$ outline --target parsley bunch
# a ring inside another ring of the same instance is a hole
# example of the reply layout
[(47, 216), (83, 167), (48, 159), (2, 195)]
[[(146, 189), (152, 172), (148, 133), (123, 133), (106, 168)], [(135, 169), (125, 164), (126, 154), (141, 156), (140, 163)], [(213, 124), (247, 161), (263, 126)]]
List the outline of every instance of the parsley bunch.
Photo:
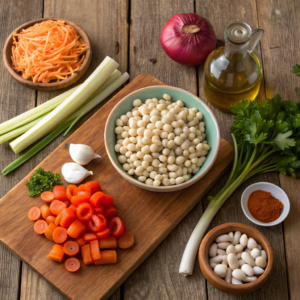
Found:
[(57, 185), (61, 184), (60, 175), (61, 174), (55, 174), (50, 171), (45, 171), (44, 169), (40, 168), (37, 170), (35, 170), (32, 176), (25, 185), (27, 186), (29, 191), (28, 195), (32, 197), (40, 194), (45, 191), (51, 191), (55, 185)]

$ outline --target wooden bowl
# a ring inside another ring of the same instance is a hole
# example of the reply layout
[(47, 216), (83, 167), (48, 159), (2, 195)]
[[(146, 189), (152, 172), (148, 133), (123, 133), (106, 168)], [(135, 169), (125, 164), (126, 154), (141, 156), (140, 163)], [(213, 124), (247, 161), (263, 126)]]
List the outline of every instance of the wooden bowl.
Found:
[[(238, 295), (250, 293), (256, 290), (262, 286), (270, 276), (273, 265), (274, 259), (273, 250), (269, 242), (265, 236), (259, 231), (253, 227), (239, 223), (227, 223), (216, 227), (207, 233), (201, 243), (198, 256), (201, 270), (207, 280), (216, 288), (224, 292), (229, 294)], [(235, 285), (227, 282), (223, 279), (216, 275), (209, 265), (209, 249), (212, 244), (218, 236), (235, 231), (239, 231), (243, 234), (247, 234), (247, 236), (255, 239), (262, 247), (266, 251), (268, 259), (266, 268), (264, 273), (256, 280), (250, 283), (245, 283), (241, 285)]]
[[(84, 74), (87, 70), (90, 64), (92, 55), (90, 41), (86, 33), (79, 26), (74, 23), (67, 20), (62, 19), (58, 18), (43, 18), (41, 19), (37, 19), (26, 23), (17, 28), (14, 32), (10, 34), (5, 43), (3, 51), (3, 58), (4, 64), (10, 74), (15, 80), (29, 88), (37, 90), (46, 91), (50, 91), (62, 89), (67, 87), (71, 85), (80, 79)], [(15, 32), (19, 33), (21, 30), (29, 27), (46, 20), (61, 20), (65, 22), (65, 24), (72, 26), (76, 30), (83, 40), (88, 47), (85, 54), (85, 58), (81, 66), (75, 73), (75, 74), (66, 79), (59, 82), (47, 83), (35, 83), (30, 80), (25, 79), (12, 68), (12, 63), (11, 59), (12, 51), (12, 37)]]

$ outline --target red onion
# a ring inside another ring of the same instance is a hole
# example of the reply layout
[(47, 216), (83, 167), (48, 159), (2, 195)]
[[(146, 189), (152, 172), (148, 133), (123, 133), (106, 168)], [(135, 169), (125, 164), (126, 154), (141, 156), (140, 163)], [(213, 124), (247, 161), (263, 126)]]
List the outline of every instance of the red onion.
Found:
[(187, 13), (183, 14), (178, 14), (173, 16), (165, 25), (162, 30), (160, 41), (163, 48), (169, 57), (178, 63), (189, 66), (197, 65), (203, 63), (209, 54), (215, 49), (217, 40), (213, 27), (208, 20), (194, 13)]

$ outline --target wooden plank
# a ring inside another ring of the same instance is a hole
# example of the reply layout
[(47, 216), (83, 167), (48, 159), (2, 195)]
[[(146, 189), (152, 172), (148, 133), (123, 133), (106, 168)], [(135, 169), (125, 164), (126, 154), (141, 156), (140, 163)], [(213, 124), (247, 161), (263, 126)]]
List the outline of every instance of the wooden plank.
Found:
[[(261, 27), (265, 29), (265, 35), (262, 41), (263, 57), (264, 62), (265, 80), (267, 87), (267, 97), (271, 97), (277, 93), (281, 94), (284, 99), (289, 99), (299, 102), (299, 97), (294, 91), (296, 86), (300, 87), (300, 80), (291, 71), (293, 65), (300, 62), (300, 54), (299, 49), (300, 45), (299, 36), (300, 32), (299, 25), (299, 13), (300, 5), (299, 1), (258, 1), (259, 22)], [(297, 228), (300, 228), (300, 218), (299, 220), (300, 205), (298, 199), (300, 191), (300, 181), (280, 175), (280, 181), (281, 187), (285, 190), (289, 197), (291, 202), (291, 208), (290, 213), (284, 224), (284, 233), (287, 268), (287, 275), (289, 287), (289, 295), (291, 300), (299, 299), (300, 289), (300, 261), (296, 258), (300, 244)]]
[[(205, 180), (201, 180), (201, 189), (195, 184), (183, 190), (170, 193), (153, 193), (134, 186), (121, 177), (111, 164), (106, 152), (104, 145), (103, 129), (108, 115), (116, 103), (131, 92), (144, 86), (163, 84), (149, 74), (142, 74), (129, 84), (104, 106), (68, 139), (64, 142), (38, 166), (55, 173), (60, 172), (62, 165), (70, 159), (68, 148), (69, 143), (89, 144), (102, 158), (86, 166), (95, 173), (88, 180), (98, 180), (105, 193), (113, 195), (115, 206), (127, 227), (134, 235), (137, 243), (128, 251), (118, 250), (118, 264), (106, 266), (82, 266), (77, 276), (67, 271), (63, 264), (58, 264), (45, 258), (54, 244), (42, 236), (33, 234), (32, 222), (28, 221), (27, 214), (33, 202), (39, 207), (43, 202), (40, 198), (32, 199), (27, 194), (27, 190), (24, 185), (33, 173), (33, 171), (26, 177), (0, 201), (0, 241), (5, 245), (46, 279), (54, 285), (65, 295), (73, 299), (90, 300), (102, 298), (107, 299), (120, 285), (147, 257), (195, 205), (198, 201), (216, 182), (230, 166), (233, 158), (233, 149), (226, 140), (221, 140), (220, 149), (217, 159), (213, 167), (205, 176)], [(22, 231), (18, 230), (22, 225)]]
[[(194, 4), (192, 0), (184, 1), (176, 0), (171, 2), (166, 0), (143, 1), (131, 0), (131, 7), (130, 32), (130, 69), (131, 78), (135, 78), (142, 70), (158, 78), (168, 85), (176, 86), (197, 94), (197, 88), (196, 69), (193, 67), (184, 67), (176, 63), (169, 58), (161, 47), (159, 40), (161, 31), (166, 22), (176, 13), (186, 13), (194, 11)], [(125, 283), (124, 290), (124, 299), (195, 299), (206, 297), (205, 280), (202, 275), (198, 264), (196, 264), (195, 273), (193, 277), (187, 280), (178, 273), (180, 260), (185, 247), (186, 242), (190, 234), (190, 229), (193, 228), (202, 212), (202, 205), (198, 204), (195, 208), (179, 225), (167, 238), (159, 247), (129, 278)], [(155, 59), (157, 62), (151, 62), (150, 59)]]
[[(34, 107), (36, 95), (34, 91), (27, 88), (19, 84), (10, 76), (3, 63), (0, 63), (0, 123), (5, 121), (29, 109)], [(0, 48), (2, 49), (7, 38), (12, 31), (24, 23), (42, 16), (42, 1), (36, 0), (26, 1), (0, 1), (1, 20), (0, 25), (1, 32), (0, 37)], [(0, 250), (0, 299), (18, 299), (20, 268), (20, 260), (1, 245)], [(15, 185), (32, 169), (33, 165), (30, 163), (25, 166), (22, 166), (18, 171), (6, 177), (0, 176), (0, 198), (4, 195)], [(0, 147), (0, 166), (1, 170), (17, 157), (6, 143)]]
[[(77, 24), (86, 31), (91, 41), (93, 55), (91, 64), (86, 74), (80, 82), (88, 77), (107, 55), (115, 59), (120, 65), (119, 70), (123, 72), (127, 71), (128, 51), (128, 24), (127, 20), (128, 8), (128, 0), (98, 1), (90, 0), (83, 3), (79, 0), (63, 0), (65, 1), (44, 0), (44, 17), (55, 17), (67, 19)], [(59, 293), (50, 285), (30, 268), (24, 264), (24, 269), (28, 275), (33, 280), (27, 280), (22, 277), (22, 285), (21, 296), (30, 299), (33, 293), (36, 293), (36, 299), (42, 299), (47, 295), (48, 299), (52, 297), (57, 300), (65, 298), (60, 294), (60, 298), (56, 298)], [(34, 166), (41, 161), (55, 149), (64, 139), (61, 135), (53, 142), (34, 157), (31, 161)], [(38, 105), (63, 92), (61, 91), (53, 92), (38, 92)], [(104, 101), (77, 124), (71, 131), (69, 135), (101, 107), (106, 102)], [(111, 297), (116, 300), (120, 298), (120, 289)]]
[[(273, 273), (265, 285), (257, 292), (247, 295), (239, 296), (238, 299), (288, 299), (288, 289), (286, 281), (282, 279), (286, 277), (286, 266), (284, 258), (284, 250), (283, 233), (281, 225), (273, 228), (265, 228), (257, 226), (249, 221), (243, 214), (240, 203), (240, 198), (243, 191), (246, 187), (252, 183), (260, 181), (266, 181), (279, 185), (279, 179), (277, 173), (263, 175), (257, 176), (243, 184), (230, 198), (223, 206), (217, 214), (211, 224), (210, 229), (223, 223), (230, 222), (239, 222), (251, 225), (263, 232), (269, 240), (274, 250), (274, 255), (278, 258), (278, 263), (274, 267)], [(200, 15), (209, 19), (214, 27), (218, 39), (223, 39), (225, 29), (232, 21), (239, 20), (246, 22), (253, 28), (260, 28), (267, 29), (258, 22), (256, 2), (248, 0), (221, 1), (211, 0), (204, 5), (202, 1), (196, 0), (196, 12)], [(212, 108), (219, 123), (221, 130), (221, 135), (228, 140), (231, 140), (229, 128), (232, 123), (232, 115), (221, 112), (214, 108)], [(220, 292), (207, 283), (208, 299), (236, 299), (236, 296), (228, 295)], [(199, 89), (200, 97), (206, 100), (204, 94), (202, 86), (203, 74), (203, 66), (199, 66)], [(262, 85), (259, 96), (259, 102), (263, 102), (266, 96), (265, 95), (264, 81), (262, 81)], [(213, 190), (210, 194), (215, 195), (225, 183), (225, 177)], [(254, 51), (263, 64), (266, 60), (262, 58), (260, 45)], [(207, 200), (204, 200), (204, 208), (208, 205)], [(262, 38), (263, 43), (266, 39), (265, 34)], [(266, 74), (263, 68), (263, 74)]]

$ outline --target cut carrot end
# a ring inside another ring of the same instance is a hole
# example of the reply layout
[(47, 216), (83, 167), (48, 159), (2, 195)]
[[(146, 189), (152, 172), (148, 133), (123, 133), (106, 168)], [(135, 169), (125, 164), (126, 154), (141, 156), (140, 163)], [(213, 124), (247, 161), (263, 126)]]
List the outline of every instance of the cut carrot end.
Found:
[(64, 253), (70, 256), (72, 256), (76, 255), (79, 251), (79, 246), (77, 242), (73, 241), (67, 241), (64, 245), (63, 247)]
[(58, 244), (63, 243), (67, 240), (67, 235), (68, 237), (67, 231), (68, 230), (62, 227), (58, 227), (54, 230), (53, 235), (53, 241)]
[(46, 221), (42, 220), (37, 220), (39, 221), (36, 221), (34, 225), (34, 229), (36, 233), (41, 234), (45, 233), (45, 232), (47, 229), (48, 225)]
[(122, 249), (126, 249), (131, 247), (134, 243), (134, 237), (132, 233), (128, 231), (125, 231), (123, 235), (117, 241), (118, 247)]
[(101, 258), (98, 260), (94, 261), (94, 264), (97, 265), (109, 264), (113, 264), (117, 262), (117, 252), (114, 250), (108, 250), (104, 251), (101, 251)]
[(49, 251), (48, 258), (49, 258), (53, 260), (54, 261), (58, 262), (62, 262), (64, 255), (63, 246), (61, 245), (55, 244), (50, 252)]
[(35, 221), (39, 219), (41, 215), (40, 209), (37, 207), (33, 207), (29, 210), (28, 214), (28, 218), (33, 221)]
[(80, 261), (76, 258), (70, 258), (68, 259), (67, 259), (65, 263), (65, 267), (68, 271), (73, 272), (75, 272), (79, 270), (80, 268)]

